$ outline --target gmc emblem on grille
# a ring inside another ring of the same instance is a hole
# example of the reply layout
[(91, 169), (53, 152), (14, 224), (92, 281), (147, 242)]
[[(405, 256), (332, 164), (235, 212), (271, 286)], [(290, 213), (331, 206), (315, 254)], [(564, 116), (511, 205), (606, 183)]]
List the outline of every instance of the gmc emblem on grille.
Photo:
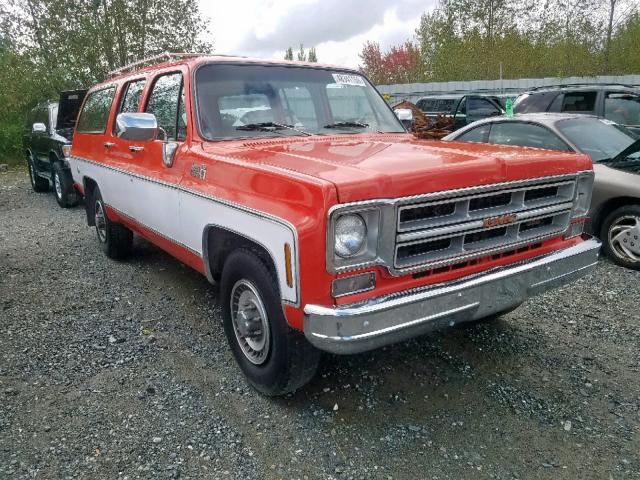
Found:
[(516, 221), (517, 217), (518, 216), (515, 213), (504, 215), (501, 216), (488, 218), (484, 219), (483, 224), (483, 228), (487, 228), (510, 224)]

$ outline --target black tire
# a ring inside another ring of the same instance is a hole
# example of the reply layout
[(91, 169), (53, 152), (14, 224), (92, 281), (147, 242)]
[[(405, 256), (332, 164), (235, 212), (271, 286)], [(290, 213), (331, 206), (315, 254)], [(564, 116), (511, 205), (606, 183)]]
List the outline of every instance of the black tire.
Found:
[[(620, 266), (636, 270), (640, 270), (640, 205), (627, 205), (618, 208), (610, 213), (605, 219), (602, 225), (600, 236), (603, 245), (602, 248), (605, 254), (615, 263)], [(619, 234), (623, 236), (616, 240), (615, 238)]]
[[(220, 299), (222, 307), (225, 334), (235, 359), (249, 382), (258, 391), (269, 396), (281, 395), (295, 391), (310, 381), (316, 372), (321, 353), (309, 343), (302, 333), (289, 327), (284, 315), (276, 276), (256, 253), (243, 249), (238, 249), (230, 254), (224, 265), (221, 278)], [(232, 296), (240, 288), (253, 287), (249, 295), (257, 294), (266, 315), (266, 328), (263, 329), (261, 339), (267, 344), (253, 362), (243, 349), (247, 349), (246, 336), (242, 341), (237, 330), (237, 324), (232, 317)]]
[(40, 193), (49, 191), (49, 183), (46, 179), (41, 177), (36, 173), (36, 169), (33, 161), (30, 155), (27, 160), (30, 180), (33, 191)]
[(53, 163), (52, 174), (52, 182), (54, 186), (54, 193), (56, 200), (60, 207), (65, 208), (70, 208), (76, 206), (79, 200), (79, 196), (73, 187), (73, 182), (71, 174), (68, 169), (64, 168), (61, 162), (57, 161)]
[(133, 235), (132, 231), (120, 224), (112, 222), (107, 216), (106, 211), (99, 188), (96, 185), (92, 196), (94, 220), (98, 240), (102, 249), (107, 256), (112, 259), (121, 259), (125, 258), (130, 254), (132, 249)]

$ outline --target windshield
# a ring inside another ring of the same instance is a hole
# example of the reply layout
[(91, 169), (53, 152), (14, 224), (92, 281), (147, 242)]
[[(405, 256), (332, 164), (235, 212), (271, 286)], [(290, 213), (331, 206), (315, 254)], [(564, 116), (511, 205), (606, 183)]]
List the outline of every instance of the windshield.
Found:
[(581, 118), (577, 119), (568, 119), (557, 122), (556, 126), (560, 132), (566, 136), (577, 148), (581, 152), (590, 155), (593, 161), (597, 162), (613, 158), (636, 141), (638, 138), (635, 134), (623, 127), (607, 120), (592, 118)]
[(292, 135), (379, 132), (406, 132), (397, 118), (377, 92), (362, 76), (349, 72), (343, 72), (314, 68), (260, 65), (222, 64), (211, 64), (200, 67), (196, 74), (196, 94), (201, 135), (210, 140), (255, 137), (266, 137)]

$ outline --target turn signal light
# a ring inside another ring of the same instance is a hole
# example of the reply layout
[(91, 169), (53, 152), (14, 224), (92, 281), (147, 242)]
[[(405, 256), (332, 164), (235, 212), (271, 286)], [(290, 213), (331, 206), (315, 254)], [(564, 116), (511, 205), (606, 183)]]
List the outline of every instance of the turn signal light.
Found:
[(336, 278), (332, 283), (332, 297), (338, 297), (348, 295), (371, 290), (375, 288), (376, 282), (375, 273), (371, 272), (347, 277)]
[(292, 273), (291, 254), (291, 248), (289, 244), (285, 242), (284, 249), (285, 262), (286, 282), (288, 287), (293, 287), (293, 277)]

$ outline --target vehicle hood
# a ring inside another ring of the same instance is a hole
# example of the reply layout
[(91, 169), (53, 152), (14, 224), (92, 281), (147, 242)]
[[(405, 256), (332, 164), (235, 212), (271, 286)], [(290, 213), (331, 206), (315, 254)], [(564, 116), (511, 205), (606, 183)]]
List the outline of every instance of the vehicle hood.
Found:
[[(331, 182), (335, 185), (341, 203), (379, 198), (392, 198), (473, 186), (570, 173), (591, 168), (591, 160), (584, 155), (539, 149), (456, 142), (424, 141), (407, 134), (389, 134), (318, 136), (246, 141), (227, 146), (225, 156), (273, 167), (285, 171), (292, 171)], [(219, 144), (207, 143), (202, 148), (212, 153), (219, 150)]]

